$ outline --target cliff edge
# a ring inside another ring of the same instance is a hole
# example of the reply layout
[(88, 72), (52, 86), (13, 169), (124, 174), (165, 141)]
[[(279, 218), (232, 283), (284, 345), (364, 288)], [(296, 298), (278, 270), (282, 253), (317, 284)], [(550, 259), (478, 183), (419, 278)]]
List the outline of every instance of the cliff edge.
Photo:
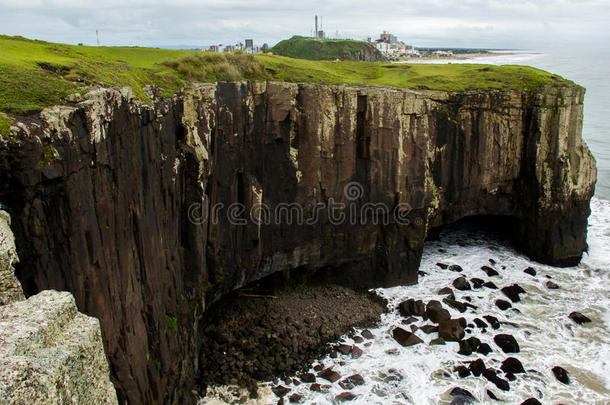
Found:
[(206, 307), (233, 290), (279, 271), (314, 273), (333, 282), (365, 287), (415, 283), (424, 241), (434, 229), (473, 215), (510, 219), (500, 223), (529, 257), (556, 265), (576, 265), (586, 249), (586, 225), (596, 177), (595, 161), (581, 138), (584, 88), (560, 82), (534, 90), (486, 90), (451, 92), (268, 82), (226, 82), (188, 86), (175, 98), (157, 98), (151, 107), (135, 101), (129, 89), (96, 89), (77, 105), (49, 107), (32, 118), (19, 120), (0, 144), (0, 198), (11, 212), (21, 260), (17, 274), (28, 296), (49, 288), (73, 292), (79, 310), (99, 318), (119, 400), (134, 403), (186, 403), (194, 401), (191, 390), (199, 368), (199, 323)]

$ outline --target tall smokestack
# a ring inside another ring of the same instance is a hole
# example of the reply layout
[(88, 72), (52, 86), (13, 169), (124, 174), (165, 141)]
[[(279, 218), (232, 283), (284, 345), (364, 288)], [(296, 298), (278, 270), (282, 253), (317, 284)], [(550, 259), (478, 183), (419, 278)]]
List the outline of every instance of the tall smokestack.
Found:
[(318, 39), (318, 17), (319, 16), (315, 15), (315, 25), (314, 38)]

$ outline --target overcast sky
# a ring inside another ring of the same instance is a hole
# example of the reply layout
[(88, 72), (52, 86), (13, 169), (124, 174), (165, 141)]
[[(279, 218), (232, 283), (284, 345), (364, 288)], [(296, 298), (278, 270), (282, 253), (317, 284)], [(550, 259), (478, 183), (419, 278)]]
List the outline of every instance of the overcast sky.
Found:
[(608, 49), (610, 40), (610, 0), (386, 0), (382, 1), (354, 0), (292, 2), (279, 0), (226, 0), (222, 1), (188, 0), (0, 0), (0, 33), (57, 42), (95, 44), (95, 30), (99, 28), (102, 45), (174, 46), (189, 45), (197, 46), (242, 42), (246, 38), (253, 38), (257, 44), (267, 43), (271, 45), (294, 34), (312, 35), (315, 14), (323, 16), (323, 28), (332, 38), (336, 35), (357, 39), (377, 38), (382, 30), (388, 30), (407, 43), (419, 46), (437, 46), (535, 49), (543, 50), (562, 48)]

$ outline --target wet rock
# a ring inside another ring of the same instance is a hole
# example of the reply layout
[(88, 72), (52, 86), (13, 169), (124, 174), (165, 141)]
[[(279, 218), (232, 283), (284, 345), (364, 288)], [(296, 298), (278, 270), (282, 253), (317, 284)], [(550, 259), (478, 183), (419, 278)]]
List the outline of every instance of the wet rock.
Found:
[(422, 277), (424, 277), (428, 275), (429, 274), (423, 271), (418, 271), (418, 275)]
[(486, 368), (483, 360), (479, 358), (479, 359), (475, 360), (470, 363), (469, 368), (473, 375), (478, 377), (478, 376), (482, 375), (483, 370), (487, 369)]
[(462, 272), (463, 270), (461, 266), (457, 265), (452, 265), (448, 267), (448, 270), (455, 272)]
[(580, 325), (586, 323), (592, 322), (590, 318), (589, 318), (580, 312), (574, 311), (567, 316), (571, 319), (576, 323)]
[(301, 381), (305, 383), (314, 383), (316, 380), (316, 378), (314, 374), (312, 373), (305, 373), (300, 376)]
[(510, 381), (514, 381), (516, 380), (516, 376), (512, 373), (505, 373), (505, 377)]
[(501, 289), (502, 293), (506, 296), (514, 303), (519, 302), (520, 298), (519, 294), (525, 294), (526, 292), (522, 287), (517, 284), (514, 284), (510, 286), (506, 286)]
[(457, 373), (460, 378), (464, 378), (469, 376), (471, 374), (470, 370), (466, 367), (461, 365), (454, 368), (454, 371), (457, 372)]
[(357, 359), (361, 357), (364, 351), (357, 346), (355, 344), (352, 348), (352, 350), (351, 355), (353, 359)]
[(471, 290), (471, 286), (470, 284), (465, 277), (458, 277), (460, 278), (455, 279), (452, 284), (457, 289), (461, 291)]
[(453, 399), (451, 403), (456, 405), (461, 404), (471, 404), (476, 402), (475, 398), (468, 390), (458, 387), (456, 387), (451, 390), (449, 394)]
[(490, 398), (497, 401), (498, 399), (498, 398), (491, 390), (487, 389), (486, 392), (489, 398)]
[(424, 316), (425, 312), (425, 307), (424, 302), (420, 300), (409, 299), (399, 304), (398, 308), (400, 313), (403, 317), (418, 316)]
[(364, 378), (359, 374), (355, 374), (350, 376), (339, 382), (339, 385), (344, 389), (348, 390), (352, 389), (356, 386), (361, 385), (363, 385), (365, 382)]
[(318, 377), (325, 379), (330, 382), (333, 383), (340, 379), (341, 375), (337, 372), (332, 369), (332, 367), (330, 367), (318, 373)]
[(360, 343), (364, 342), (364, 338), (360, 336), (354, 336), (353, 339), (355, 343)]
[(441, 302), (434, 300), (428, 302), (426, 309), (426, 313), (425, 311), (426, 318), (430, 319), (433, 323), (438, 323), (441, 321), (447, 320), (451, 318), (449, 311), (443, 308)]
[(350, 392), (343, 392), (335, 397), (335, 400), (338, 402), (344, 402), (351, 401), (356, 398), (356, 395)]
[(336, 347), (337, 351), (342, 354), (344, 355), (348, 355), (352, 350), (352, 346), (350, 345), (344, 344), (340, 344), (340, 345)]
[(485, 355), (485, 356), (489, 354), (492, 350), (488, 343), (481, 343), (478, 347), (476, 351), (478, 353)]
[(489, 261), (493, 266), (494, 264), (495, 266), (496, 262), (495, 260), (490, 258)]
[(324, 369), (324, 365), (322, 364), (318, 364), (313, 367), (313, 369), (316, 371), (320, 371)]
[(506, 334), (499, 334), (494, 337), (494, 342), (506, 353), (516, 353), (520, 352), (519, 346), (516, 340), (512, 335)]
[(554, 366), (556, 367), (553, 367), (551, 371), (552, 371), (556, 379), (562, 383), (567, 385), (571, 383), (570, 382), (569, 373), (563, 368), (559, 366)]
[(373, 333), (370, 330), (366, 329), (367, 330), (363, 330), (361, 334), (365, 339), (373, 339), (374, 337)]
[(322, 385), (318, 383), (315, 383), (311, 385), (310, 388), (312, 391), (324, 393), (329, 392), (331, 386), (326, 384)]
[(481, 328), (482, 329), (486, 329), (489, 325), (479, 318), (475, 318), (473, 321), (477, 327)]
[(439, 337), (439, 338), (434, 339), (430, 341), (429, 345), (445, 345), (446, 343), (444, 339)]
[(424, 333), (429, 334), (436, 332), (438, 332), (439, 328), (439, 326), (433, 325), (425, 325), (420, 328)]
[(279, 397), (283, 397), (284, 396), (289, 392), (291, 391), (291, 389), (283, 386), (281, 385), (280, 385), (272, 388), (271, 389), (274, 394)]
[(444, 303), (448, 306), (453, 308), (462, 313), (466, 312), (468, 306), (464, 303), (448, 297), (447, 297), (443, 299), (443, 303)]
[(452, 289), (448, 287), (443, 287), (445, 288), (441, 288), (437, 293), (437, 294), (442, 295), (447, 295), (448, 297), (449, 298), (455, 300), (455, 296), (453, 291)]
[(535, 277), (537, 274), (536, 270), (534, 268), (530, 267), (529, 267), (525, 269), (524, 270), (523, 272), (530, 275)]
[(277, 401), (277, 405), (285, 405), (285, 403), (284, 398), (280, 398), (278, 402)]
[(490, 289), (498, 289), (498, 288), (493, 282), (489, 281), (488, 281), (484, 283), (483, 286)]
[(547, 281), (545, 284), (548, 289), (558, 289), (560, 288), (559, 285), (558, 285), (552, 281)]
[(481, 289), (485, 282), (485, 280), (478, 278), (471, 278), (470, 281), (474, 289)]
[(439, 337), (447, 341), (459, 341), (463, 339), (465, 335), (464, 328), (459, 320), (451, 319), (440, 322), (438, 328)]
[(393, 330), (392, 334), (394, 338), (400, 345), (405, 346), (410, 346), (424, 342), (418, 337), (416, 335), (401, 328), (398, 327)]
[(509, 357), (502, 362), (500, 369), (506, 373), (516, 374), (521, 373), (525, 373), (525, 372), (524, 368), (521, 362), (517, 359), (513, 357)]
[(490, 315), (486, 315), (482, 317), (490, 324), (492, 328), (497, 330), (498, 329), (500, 328), (500, 323), (496, 317)]
[(412, 323), (418, 321), (418, 319), (414, 317), (410, 317), (401, 321), (402, 324), (407, 325)]
[(490, 277), (494, 276), (498, 276), (499, 274), (496, 270), (488, 266), (482, 266), (481, 269), (482, 270)]
[(448, 265), (444, 263), (436, 263), (436, 267), (437, 266), (442, 269), (444, 270), (448, 268)]
[(464, 355), (469, 355), (476, 351), (479, 345), (480, 345), (480, 340), (475, 337), (471, 337), (465, 340), (461, 340), (459, 343), (459, 349), (458, 353)]
[(519, 405), (542, 405), (542, 403), (538, 400), (535, 398), (528, 398)]
[(484, 370), (482, 374), (484, 378), (485, 378), (492, 383), (498, 388), (504, 391), (509, 391), (510, 387), (509, 382), (497, 376), (497, 374), (495, 370), (490, 368), (488, 368)]
[(290, 403), (301, 403), (302, 399), (303, 399), (303, 395), (298, 393), (293, 393), (289, 398)]
[(511, 303), (505, 300), (501, 299), (497, 299), (495, 302), (495, 305), (501, 310), (506, 310), (512, 307)]

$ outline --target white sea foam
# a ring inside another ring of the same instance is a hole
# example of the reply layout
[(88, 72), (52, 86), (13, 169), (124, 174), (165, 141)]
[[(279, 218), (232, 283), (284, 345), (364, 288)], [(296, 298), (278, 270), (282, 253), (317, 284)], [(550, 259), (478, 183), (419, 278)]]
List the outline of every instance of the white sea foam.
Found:
[[(447, 391), (457, 386), (467, 389), (482, 403), (492, 402), (485, 391), (489, 389), (507, 403), (519, 404), (528, 397), (536, 397), (543, 403), (570, 403), (609, 404), (610, 398), (610, 201), (593, 199), (588, 238), (590, 250), (578, 267), (560, 269), (532, 262), (503, 243), (474, 232), (462, 231), (443, 234), (441, 240), (426, 244), (420, 270), (428, 273), (414, 286), (379, 289), (378, 293), (388, 299), (391, 309), (407, 298), (427, 300), (443, 298), (435, 293), (442, 287), (449, 286), (459, 273), (439, 269), (437, 262), (462, 265), (466, 278), (476, 277), (492, 281), (499, 287), (519, 283), (527, 292), (520, 302), (512, 305), (519, 310), (500, 311), (494, 304), (495, 299), (505, 298), (500, 291), (485, 288), (463, 292), (455, 290), (458, 301), (469, 295), (478, 309), (461, 314), (449, 307), (452, 317), (464, 316), (469, 323), (476, 317), (488, 314), (516, 325), (504, 324), (496, 331), (489, 328), (485, 334), (476, 328), (473, 334), (491, 346), (494, 351), (487, 356), (478, 355), (464, 356), (458, 354), (458, 343), (450, 342), (445, 346), (428, 346), (428, 342), (437, 337), (436, 332), (428, 335), (419, 330), (415, 333), (426, 343), (410, 347), (400, 347), (390, 335), (390, 331), (401, 324), (402, 317), (394, 310), (383, 316), (379, 326), (371, 330), (375, 336), (368, 347), (358, 344), (365, 352), (358, 360), (340, 355), (335, 360), (329, 357), (322, 360), (325, 366), (332, 366), (344, 377), (357, 373), (363, 376), (366, 383), (350, 391), (359, 396), (350, 403), (365, 404), (429, 404), (448, 403)], [(487, 367), (499, 368), (501, 361), (508, 357), (493, 343), (493, 336), (498, 333), (514, 334), (522, 350), (515, 355), (529, 372), (517, 375), (517, 380), (510, 383), (510, 392), (503, 392), (482, 377), (459, 378), (453, 368), (467, 361), (483, 358)], [(304, 394), (303, 404), (333, 404), (335, 396), (345, 391), (335, 382), (328, 393), (311, 392), (309, 384), (291, 385), (292, 391)], [(572, 383), (564, 386), (554, 378), (550, 368), (559, 365), (569, 371)], [(566, 316), (573, 311), (579, 311), (593, 319), (592, 323), (578, 326)], [(495, 260), (500, 276), (489, 277), (479, 268), (490, 264), (489, 259)], [(562, 288), (556, 290), (546, 289), (547, 275)], [(538, 271), (534, 278), (522, 271), (531, 266)], [(427, 322), (414, 323), (421, 326)]]

